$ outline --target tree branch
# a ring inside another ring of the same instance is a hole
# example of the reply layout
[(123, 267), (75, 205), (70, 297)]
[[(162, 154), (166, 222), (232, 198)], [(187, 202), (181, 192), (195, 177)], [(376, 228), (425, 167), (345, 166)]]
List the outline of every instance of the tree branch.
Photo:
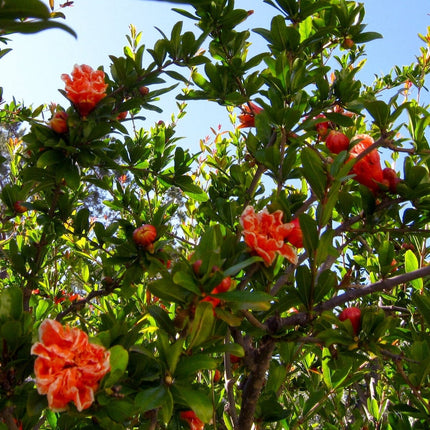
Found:
[(249, 430), (252, 428), (256, 406), (265, 380), (266, 373), (269, 367), (272, 356), (276, 343), (275, 339), (268, 337), (263, 340), (262, 344), (258, 349), (254, 350), (252, 360), (254, 364), (253, 368), (252, 368), (245, 384), (242, 395), (242, 404), (237, 427), (235, 427), (235, 430)]
[[(417, 270), (399, 275), (391, 278), (383, 279), (367, 286), (359, 288), (353, 288), (349, 289), (342, 294), (326, 301), (314, 307), (311, 313), (301, 312), (291, 316), (284, 318), (279, 321), (280, 328), (284, 328), (289, 326), (306, 325), (324, 311), (330, 310), (338, 306), (344, 305), (347, 302), (378, 292), (392, 290), (395, 286), (412, 281), (413, 280), (430, 276), (430, 266), (425, 266)], [(268, 327), (270, 319), (264, 324)]]

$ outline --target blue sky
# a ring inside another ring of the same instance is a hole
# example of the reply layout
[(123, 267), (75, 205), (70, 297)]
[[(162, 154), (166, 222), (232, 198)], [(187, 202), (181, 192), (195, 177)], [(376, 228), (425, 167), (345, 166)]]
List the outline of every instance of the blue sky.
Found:
[[(74, 64), (88, 64), (95, 68), (102, 65), (108, 70), (109, 55), (121, 56), (129, 24), (134, 24), (138, 30), (143, 32), (142, 40), (148, 49), (160, 37), (154, 26), (159, 27), (168, 35), (172, 26), (179, 20), (187, 20), (170, 9), (176, 5), (159, 1), (135, 0), (75, 0), (74, 6), (64, 9), (67, 24), (77, 32), (78, 40), (59, 30), (50, 30), (33, 35), (13, 35), (8, 46), (14, 49), (0, 60), (0, 85), (4, 90), (4, 99), (8, 102), (13, 96), (18, 100), (34, 106), (56, 102), (68, 107), (68, 102), (57, 90), (65, 87), (60, 77), (62, 73), (70, 73)], [(412, 63), (422, 44), (416, 33), (425, 34), (430, 22), (430, 3), (423, 0), (365, 0), (367, 30), (380, 32), (385, 38), (367, 44), (367, 64), (360, 78), (370, 85), (374, 74), (387, 73), (395, 64), (404, 65)], [(203, 138), (210, 133), (208, 127), (216, 127), (225, 117), (224, 109), (213, 103), (206, 103), (203, 111), (200, 103), (190, 102), (187, 116), (178, 130), (179, 135), (189, 135), (189, 127), (193, 127), (193, 139)], [(246, 21), (246, 28), (268, 26), (275, 11), (261, 0), (237, 0), (236, 5), (245, 9), (252, 9), (256, 12)], [(171, 113), (176, 111), (175, 99), (167, 93), (162, 100), (163, 114), (147, 113), (147, 121), (141, 125), (148, 128), (159, 119), (169, 120)], [(258, 35), (254, 35), (254, 48), (264, 47), (264, 42)], [(192, 29), (194, 24), (188, 23), (188, 29)], [(57, 5), (64, 0), (55, 0)]]

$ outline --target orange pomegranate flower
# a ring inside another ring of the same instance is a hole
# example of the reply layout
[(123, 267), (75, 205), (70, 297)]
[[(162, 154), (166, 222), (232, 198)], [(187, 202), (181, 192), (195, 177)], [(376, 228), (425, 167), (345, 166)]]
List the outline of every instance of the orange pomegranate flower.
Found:
[[(217, 294), (221, 293), (226, 292), (230, 289), (232, 282), (230, 277), (226, 277), (215, 288), (213, 288), (210, 294)], [(220, 305), (222, 301), (218, 298), (209, 295), (204, 298), (200, 301), (206, 301), (211, 303), (213, 307), (214, 308)]]
[(90, 343), (87, 334), (78, 328), (63, 327), (60, 323), (54, 320), (46, 319), (39, 327), (39, 338), (40, 342), (36, 342), (31, 349), (31, 353), (38, 356), (35, 361), (34, 370), (36, 377), (36, 384), (39, 394), (46, 394), (49, 408), (55, 412), (64, 411), (70, 401), (74, 402), (78, 411), (89, 408), (94, 400), (94, 393), (98, 388), (98, 382), (110, 371), (110, 353), (102, 346)]
[(282, 223), (283, 213), (279, 210), (270, 214), (266, 208), (256, 214), (252, 206), (247, 206), (241, 216), (240, 221), (243, 231), (244, 239), (247, 245), (256, 253), (263, 258), (266, 266), (270, 266), (275, 259), (277, 253), (288, 259), (291, 263), (296, 264), (298, 260), (295, 248), (284, 242), (295, 227), (294, 223)]
[[(355, 180), (369, 188), (372, 192), (377, 193), (379, 190), (379, 185), (383, 180), (383, 174), (380, 162), (380, 157), (378, 151), (375, 149), (370, 152), (357, 162), (354, 165), (351, 172), (355, 174)], [(350, 150), (350, 160), (355, 158), (367, 148), (374, 143), (373, 137), (363, 134), (361, 134), (354, 137), (351, 141), (360, 141)]]
[(84, 117), (87, 116), (106, 95), (106, 89), (108, 85), (104, 82), (105, 74), (102, 70), (93, 70), (89, 65), (75, 65), (71, 75), (71, 76), (62, 73), (61, 78), (66, 84), (65, 88), (68, 99), (74, 104), (80, 115)]
[(247, 103), (249, 104), (245, 104), (241, 106), (242, 111), (243, 113), (239, 115), (238, 116), (239, 121), (240, 123), (238, 127), (239, 129), (242, 128), (255, 127), (255, 116), (260, 113), (263, 109), (254, 103), (252, 102)]
[(180, 418), (188, 423), (190, 427), (190, 430), (203, 430), (204, 428), (204, 424), (196, 415), (194, 411), (190, 410), (186, 411), (181, 411), (180, 414)]

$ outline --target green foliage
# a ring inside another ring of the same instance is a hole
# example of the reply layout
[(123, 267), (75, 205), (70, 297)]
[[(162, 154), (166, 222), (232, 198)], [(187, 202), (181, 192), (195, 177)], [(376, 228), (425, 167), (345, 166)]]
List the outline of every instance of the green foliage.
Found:
[[(142, 35), (132, 24), (122, 56), (110, 56), (111, 64), (105, 72), (106, 96), (84, 117), (76, 105), (29, 108), (14, 102), (1, 105), (0, 124), (11, 127), (27, 125), (24, 137), (7, 140), (7, 153), (2, 159), (8, 173), (0, 182), (0, 428), (113, 429), (149, 429), (224, 428), (233, 429), (376, 428), (399, 429), (428, 428), (430, 420), (430, 315), (428, 227), (430, 218), (429, 147), (426, 134), (430, 109), (411, 97), (399, 100), (406, 86), (422, 90), (429, 71), (429, 36), (420, 36), (425, 45), (413, 65), (398, 67), (367, 86), (357, 78), (364, 65), (365, 43), (381, 36), (364, 28), (364, 5), (344, 0), (266, 0), (275, 13), (267, 29), (240, 30), (251, 12), (235, 8), (234, 1), (175, 1), (192, 7), (175, 11), (198, 24), (195, 32), (184, 31), (181, 20), (148, 50), (141, 42)], [(37, 340), (40, 323), (50, 318), (87, 332), (92, 342), (103, 346), (110, 353), (110, 370), (96, 386), (94, 402), (82, 411), (71, 401), (64, 412), (50, 409), (47, 396), (38, 390), (31, 347)], [(182, 144), (174, 128), (194, 99), (223, 105), (232, 124), (213, 131), (213, 139), (201, 140), (198, 154)], [(36, 0), (29, 2), (6, 1), (0, 8), (0, 26), (5, 33), (38, 31), (55, 26), (70, 30), (52, 19), (58, 16)], [(175, 95), (179, 112), (168, 121), (147, 126), (142, 115), (147, 110), (160, 111), (159, 98)], [(330, 130), (342, 131), (350, 141), (349, 149), (333, 154), (325, 142)], [(361, 308), (358, 330), (351, 320), (339, 321), (338, 314), (347, 305)], [(267, 42), (267, 51), (250, 56), (249, 47), (256, 36)], [(372, 146), (354, 158), (350, 151), (366, 134)], [(66, 129), (58, 131), (45, 117), (66, 114)], [(240, 216), (251, 205), (262, 223)], [(142, 225), (149, 226), (146, 236), (135, 238)], [(378, 151), (383, 162), (377, 167), (372, 151)], [(383, 167), (392, 167), (395, 178), (382, 173)], [(183, 413), (195, 414), (190, 425)], [(371, 190), (366, 178), (378, 182)]]
[(62, 14), (51, 13), (47, 6), (41, 0), (6, 0), (2, 2), (0, 9), (0, 27), (2, 34), (17, 33), (35, 33), (52, 28), (58, 28), (66, 31), (75, 37), (77, 37), (76, 33), (68, 26), (53, 19)]

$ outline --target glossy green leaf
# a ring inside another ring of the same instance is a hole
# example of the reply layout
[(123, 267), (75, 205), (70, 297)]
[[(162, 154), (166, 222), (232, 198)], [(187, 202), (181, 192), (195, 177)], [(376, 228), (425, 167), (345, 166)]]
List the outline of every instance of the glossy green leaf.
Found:
[(202, 391), (191, 388), (187, 386), (177, 384), (172, 386), (172, 391), (174, 398), (177, 397), (181, 398), (196, 414), (204, 423), (208, 423), (212, 418), (213, 411), (212, 402)]
[(23, 311), (23, 297), (22, 290), (17, 287), (9, 287), (0, 291), (0, 320), (7, 320), (8, 318), (12, 318), (16, 320), (20, 319), (21, 315)]
[(134, 403), (141, 413), (163, 406), (163, 404), (167, 395), (167, 388), (163, 385), (159, 386), (142, 390), (136, 395)]
[(217, 368), (218, 362), (214, 359), (206, 355), (200, 354), (196, 354), (191, 356), (183, 356), (179, 362), (174, 373), (174, 376), (179, 379), (187, 378), (192, 379), (198, 370), (208, 369), (212, 370)]
[(271, 303), (269, 303), (273, 301), (273, 297), (269, 294), (259, 291), (241, 291), (235, 290), (237, 291), (226, 292), (228, 293), (217, 294), (216, 296), (226, 301), (232, 308), (237, 309), (264, 310), (270, 309)]
[[(419, 267), (418, 260), (415, 255), (413, 251), (409, 250), (407, 250), (404, 257), (405, 259), (405, 272), (409, 273), (414, 271), (418, 269)], [(415, 289), (422, 290), (423, 286), (423, 278), (419, 278), (414, 280), (410, 281), (411, 284)]]
[(324, 195), (327, 178), (322, 166), (322, 162), (316, 151), (315, 151), (307, 147), (302, 150), (301, 155), (303, 166), (303, 174), (308, 181), (318, 198), (322, 199)]
[(317, 251), (319, 241), (318, 234), (317, 224), (315, 220), (307, 214), (300, 214), (299, 217), (300, 226), (303, 234), (303, 238), (304, 246), (309, 253), (313, 253), (316, 249)]
[(190, 329), (190, 333), (189, 348), (191, 349), (196, 347), (207, 341), (210, 336), (212, 335), (215, 321), (213, 308), (211, 303), (205, 302), (200, 302), (197, 306), (195, 312), (194, 318), (191, 325)]
[(104, 383), (104, 387), (109, 387), (115, 384), (123, 375), (127, 367), (128, 361), (128, 352), (120, 345), (114, 345), (110, 350), (110, 364), (111, 368), (109, 373)]
[(179, 285), (187, 290), (199, 295), (201, 294), (201, 291), (199, 287), (196, 283), (196, 281), (194, 277), (191, 273), (184, 271), (178, 271), (173, 275), (173, 279), (174, 283)]

